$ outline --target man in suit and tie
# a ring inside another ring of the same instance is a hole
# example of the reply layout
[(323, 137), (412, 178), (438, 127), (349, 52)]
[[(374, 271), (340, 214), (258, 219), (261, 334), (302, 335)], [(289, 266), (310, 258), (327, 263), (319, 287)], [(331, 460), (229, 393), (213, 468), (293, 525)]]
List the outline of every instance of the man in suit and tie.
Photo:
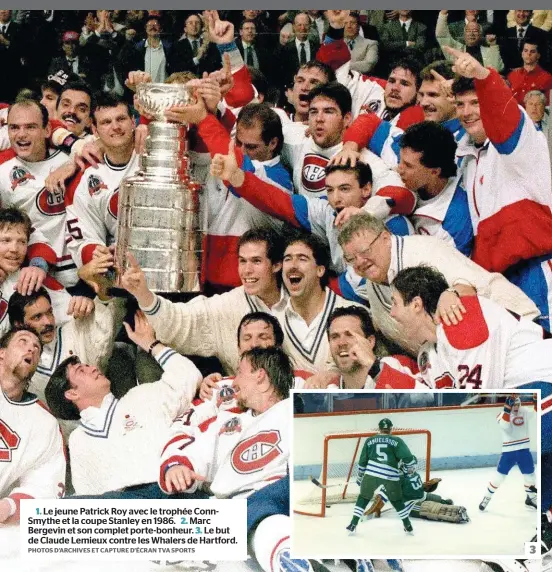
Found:
[(390, 20), (382, 27), (380, 47), (389, 62), (404, 56), (414, 57), (419, 60), (423, 60), (424, 52), (426, 45), (427, 28), (424, 24), (412, 19), (412, 10), (399, 10), (399, 16), (397, 20)]
[(23, 39), (19, 25), (11, 21), (11, 10), (0, 10), (0, 67), (4, 80), (0, 85), (0, 102), (12, 103), (17, 92), (24, 83), (26, 78), (25, 70), (22, 65), (22, 60), (25, 56)]
[(241, 22), (239, 32), (240, 38), (236, 39), (236, 44), (246, 65), (250, 67), (258, 70), (268, 77), (269, 68), (268, 63), (269, 55), (257, 41), (257, 35), (256, 24), (254, 20), (245, 20)]
[(531, 24), (532, 10), (515, 10), (514, 16), (515, 22), (515, 26), (507, 29), (503, 42), (501, 46), (501, 50), (505, 66), (505, 72), (507, 73), (513, 69), (523, 66), (523, 61), (521, 55), (524, 43), (524, 40), (532, 40), (534, 44), (539, 45), (543, 57), (540, 63), (547, 70), (549, 63), (548, 56), (548, 40), (547, 33)]
[(460, 21), (449, 23), (449, 31), (451, 36), (457, 41), (464, 44), (464, 31), (467, 24), (471, 22), (478, 22), (481, 26), (483, 37), (488, 33), (491, 26), (486, 20), (486, 11), (476, 10), (465, 10), (465, 18)]
[(148, 18), (145, 27), (147, 39), (138, 42), (137, 47), (142, 63), (141, 69), (150, 74), (153, 83), (164, 83), (167, 78), (171, 73), (171, 56), (172, 46), (171, 42), (166, 39), (161, 39), (161, 21), (157, 18)]
[(378, 61), (378, 42), (374, 40), (364, 38), (359, 34), (360, 30), (360, 15), (354, 12), (349, 14), (345, 20), (344, 39), (351, 53), (351, 69), (364, 74), (370, 74), (374, 68)]
[(295, 35), (295, 40), (284, 46), (281, 52), (283, 75), (285, 85), (291, 85), (294, 77), (300, 66), (312, 60), (316, 59), (316, 54), (321, 44), (309, 38), (309, 34), (311, 23), (309, 14), (305, 12), (299, 12), (295, 17), (293, 23), (293, 28)]
[(215, 44), (204, 41), (202, 37), (203, 29), (203, 21), (198, 14), (194, 13), (188, 16), (185, 21), (184, 33), (178, 42), (174, 45), (171, 68), (173, 72), (185, 71), (189, 71), (201, 77), (204, 71), (209, 73), (217, 70), (222, 67), (222, 61), (218, 49)]

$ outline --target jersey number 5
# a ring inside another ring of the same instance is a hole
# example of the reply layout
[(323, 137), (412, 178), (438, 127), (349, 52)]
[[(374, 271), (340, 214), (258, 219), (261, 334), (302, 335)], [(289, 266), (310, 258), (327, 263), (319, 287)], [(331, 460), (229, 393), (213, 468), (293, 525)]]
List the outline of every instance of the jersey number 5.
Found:
[(20, 443), (20, 436), (12, 430), (4, 421), (0, 419), (0, 462), (10, 462), (12, 459), (12, 450), (16, 450)]
[(387, 448), (387, 444), (383, 443), (385, 444), (377, 444), (376, 446), (377, 460), (381, 462), (387, 462), (388, 460), (388, 456), (384, 449)]

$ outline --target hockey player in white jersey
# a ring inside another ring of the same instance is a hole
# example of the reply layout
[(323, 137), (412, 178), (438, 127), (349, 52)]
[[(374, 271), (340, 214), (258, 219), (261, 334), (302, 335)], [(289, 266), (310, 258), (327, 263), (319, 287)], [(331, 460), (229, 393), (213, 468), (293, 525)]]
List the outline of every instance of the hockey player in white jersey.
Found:
[(525, 504), (536, 509), (537, 493), (535, 475), (535, 467), (531, 453), (527, 410), (521, 406), (521, 401), (519, 397), (508, 396), (505, 401), (504, 410), (497, 415), (497, 421), (501, 429), (503, 437), (502, 453), (498, 464), (496, 473), (490, 481), (484, 497), (479, 506), (480, 510), (484, 511), (497, 490), (513, 467), (517, 465), (523, 475), (526, 495)]
[(38, 251), (32, 256), (43, 259), (41, 263), (45, 271), (51, 272), (53, 276), (65, 286), (73, 286), (77, 280), (76, 268), (66, 248), (65, 229), (66, 212), (62, 192), (50, 193), (45, 186), (45, 180), (51, 171), (62, 165), (68, 158), (65, 153), (49, 150), (49, 138), (51, 130), (46, 109), (42, 105), (28, 99), (11, 106), (8, 117), (8, 130), (13, 154), (8, 153), (4, 161), (0, 166), (0, 200), (3, 206), (14, 205), (25, 211), (29, 216), (36, 231), (44, 237), (45, 242), (36, 247)]
[(26, 257), (31, 249), (28, 244), (31, 233), (31, 221), (25, 212), (15, 207), (0, 209), (0, 335), (6, 333), (10, 328), (7, 311), (9, 301), (14, 292), (25, 294), (34, 292), (43, 285), (51, 298), (56, 318), (60, 324), (67, 322), (70, 318), (69, 312), (76, 303), (62, 285), (46, 273), (44, 269), (36, 266), (22, 267)]
[(201, 380), (201, 373), (191, 361), (168, 348), (155, 339), (155, 333), (143, 315), (137, 311), (133, 329), (125, 323), (127, 334), (131, 340), (153, 356), (164, 370), (162, 377), (157, 382), (142, 384), (129, 390), (120, 400), (111, 393), (111, 382), (96, 367), (81, 363), (77, 356), (71, 356), (62, 362), (51, 377), (45, 390), (48, 405), (57, 418), (82, 421), (69, 437), (69, 449), (71, 460), (72, 480), (76, 494), (107, 498), (166, 498), (157, 485), (159, 469), (158, 456), (168, 431), (175, 419), (188, 409)]
[[(419, 345), (416, 337), (410, 335), (390, 316), (391, 302), (391, 289), (389, 285), (401, 269), (426, 264), (434, 266), (445, 275), (452, 288), (459, 290), (465, 288), (466, 292), (475, 292), (494, 300), (516, 313), (531, 319), (538, 316), (538, 311), (534, 303), (518, 288), (506, 280), (502, 275), (489, 272), (478, 266), (452, 246), (435, 237), (420, 235), (398, 237), (391, 235), (382, 222), (372, 216), (363, 213), (353, 215), (340, 229), (339, 240), (346, 260), (363, 282), (355, 288), (355, 292), (364, 299), (368, 300), (374, 325), (383, 335), (414, 355), (418, 355)], [(443, 312), (450, 311), (447, 304)]]
[(128, 104), (119, 98), (104, 94), (97, 99), (92, 113), (93, 117), (94, 131), (98, 136), (105, 150), (104, 163), (100, 163), (96, 168), (91, 166), (81, 172), (69, 183), (65, 195), (65, 206), (67, 210), (67, 223), (68, 247), (75, 263), (79, 267), (89, 262), (95, 250), (106, 254), (107, 247), (114, 243), (116, 235), (118, 208), (118, 190), (122, 179), (135, 173), (138, 168), (138, 157), (134, 149), (134, 121)]
[(60, 430), (55, 419), (38, 400), (36, 396), (26, 390), (39, 361), (41, 349), (40, 339), (33, 331), (26, 329), (14, 329), (0, 338), (0, 433), (2, 437), (0, 448), (0, 460), (2, 467), (0, 474), (0, 524), (19, 521), (20, 499), (37, 498), (55, 498), (64, 496), (65, 486), (65, 458)]
[[(70, 310), (72, 316), (69, 321), (63, 324), (57, 324), (50, 296), (44, 287), (30, 295), (24, 296), (16, 292), (12, 295), (8, 304), (9, 321), (12, 327), (20, 327), (24, 326), (32, 328), (38, 333), (43, 347), (38, 367), (31, 381), (30, 390), (38, 396), (40, 400), (45, 400), (44, 390), (50, 377), (62, 361), (73, 355), (78, 356), (83, 362), (96, 367), (104, 372), (113, 348), (115, 335), (121, 325), (124, 308), (120, 299), (93, 299), (81, 297), (72, 297), (73, 305)], [(80, 304), (87, 304), (81, 309)]]
[(392, 301), (391, 316), (400, 324), (406, 335), (411, 336), (419, 345), (418, 363), (421, 378), (432, 389), (458, 388), (465, 389), (496, 389), (518, 386), (535, 381), (552, 381), (552, 340), (547, 332), (536, 323), (514, 314), (492, 301), (480, 296), (465, 296), (457, 298), (457, 304), (465, 314), (457, 325), (435, 324), (435, 315), (438, 299), (448, 287), (445, 277), (435, 269), (427, 266), (419, 266), (405, 269), (398, 273), (392, 283)]
[(264, 571), (279, 569), (280, 558), (289, 548), (289, 499), (275, 504), (272, 489), (268, 488), (276, 479), (284, 490), (289, 486), (288, 467), (290, 448), (289, 416), (290, 408), (289, 392), (293, 382), (293, 374), (290, 360), (280, 348), (254, 348), (243, 353), (234, 385), (242, 412), (225, 411), (202, 424), (199, 432), (191, 432), (184, 426), (180, 435), (170, 440), (162, 453), (160, 472), (160, 487), (168, 493), (181, 492), (194, 495), (203, 481), (208, 481), (210, 491), (218, 498), (248, 498), (248, 530), (251, 549)]

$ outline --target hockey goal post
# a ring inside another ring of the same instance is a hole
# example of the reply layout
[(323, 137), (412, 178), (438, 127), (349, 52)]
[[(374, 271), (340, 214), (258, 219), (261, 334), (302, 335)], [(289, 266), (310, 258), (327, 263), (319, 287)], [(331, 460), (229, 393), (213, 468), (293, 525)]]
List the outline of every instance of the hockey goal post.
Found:
[[(325, 517), (327, 509), (332, 505), (338, 503), (355, 503), (359, 493), (359, 488), (355, 481), (358, 473), (358, 462), (365, 439), (381, 433), (377, 430), (363, 432), (355, 431), (335, 432), (324, 435), (322, 463), (320, 474), (311, 476), (316, 477), (320, 483), (329, 488), (320, 488), (310, 482), (303, 487), (303, 491), (294, 494), (294, 513), (320, 517)], [(431, 431), (423, 429), (394, 429), (391, 434), (403, 438), (413, 455), (417, 457), (417, 470), (424, 481), (428, 481), (430, 477), (431, 459)]]

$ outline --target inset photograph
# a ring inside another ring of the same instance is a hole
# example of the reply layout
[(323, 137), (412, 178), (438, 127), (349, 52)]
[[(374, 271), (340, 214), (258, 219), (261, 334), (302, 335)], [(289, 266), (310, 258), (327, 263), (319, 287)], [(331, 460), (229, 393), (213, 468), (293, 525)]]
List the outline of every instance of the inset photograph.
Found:
[(312, 558), (372, 558), (447, 557), (478, 558), (490, 557), (519, 558), (525, 556), (525, 542), (535, 541), (540, 521), (538, 490), (540, 479), (538, 456), (539, 450), (538, 395), (530, 392), (493, 394), (457, 392), (421, 393), (367, 392), (295, 392), (292, 495), (293, 515), (292, 556)]

